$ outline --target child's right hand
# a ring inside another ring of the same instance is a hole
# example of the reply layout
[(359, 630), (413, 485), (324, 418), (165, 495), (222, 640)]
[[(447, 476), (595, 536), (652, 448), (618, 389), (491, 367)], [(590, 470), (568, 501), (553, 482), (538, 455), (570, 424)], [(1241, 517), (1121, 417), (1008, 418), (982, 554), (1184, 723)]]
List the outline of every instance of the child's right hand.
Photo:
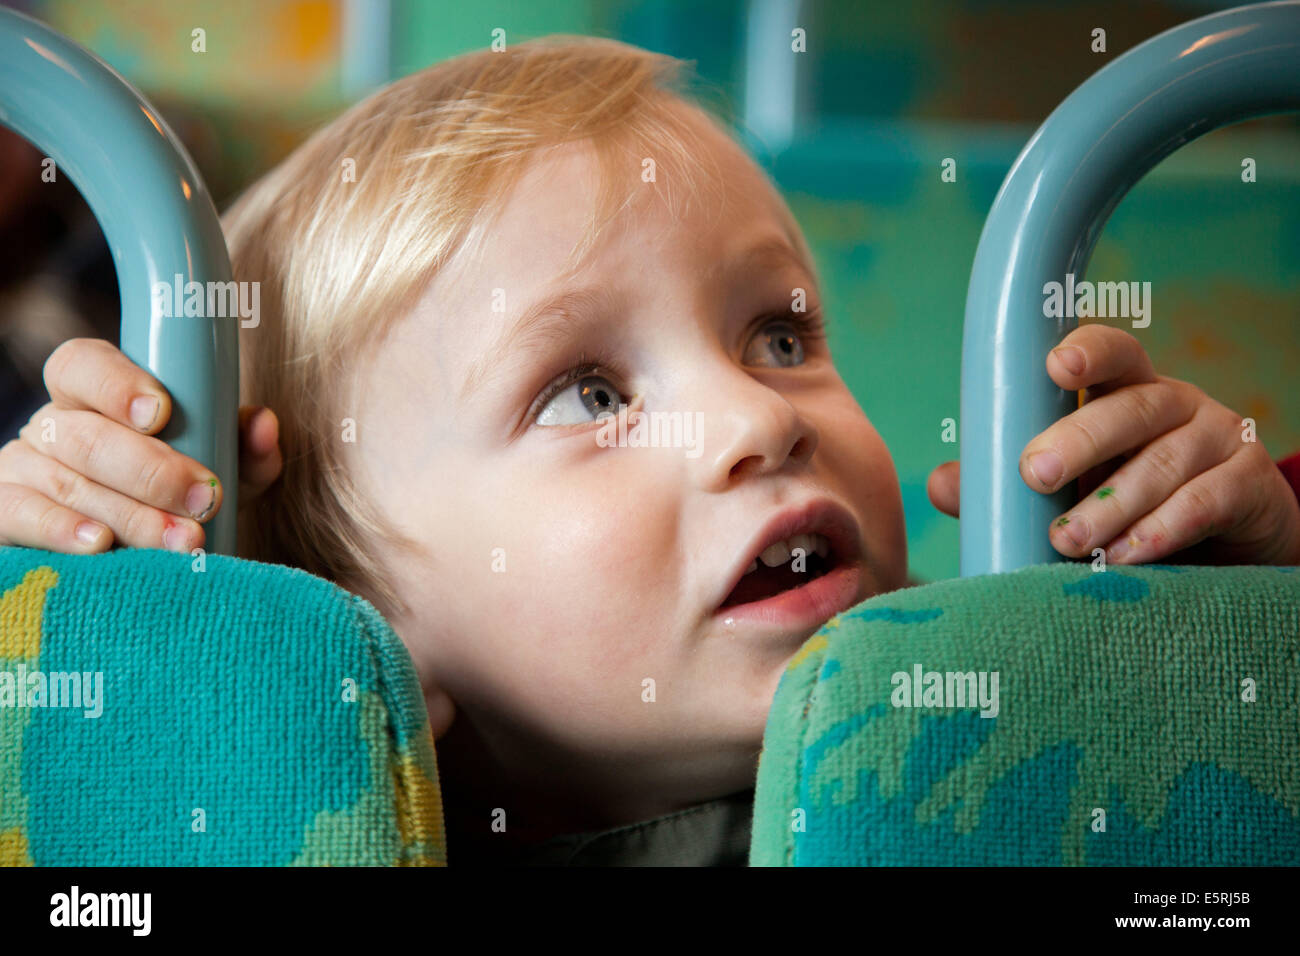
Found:
[[(44, 365), (44, 380), (52, 401), (38, 409), (17, 437), (0, 447), (0, 545), (15, 545), (68, 553), (92, 553), (106, 550), (114, 544), (188, 552), (206, 541), (202, 524), (219, 510), (224, 495), (212, 471), (152, 436), (163, 428), (171, 415), (170, 396), (158, 381), (105, 340), (75, 338), (60, 345)], [(276, 480), (282, 468), (277, 418), (270, 409), (250, 406), (239, 409), (240, 453), (240, 493), (246, 500), (261, 493)]]

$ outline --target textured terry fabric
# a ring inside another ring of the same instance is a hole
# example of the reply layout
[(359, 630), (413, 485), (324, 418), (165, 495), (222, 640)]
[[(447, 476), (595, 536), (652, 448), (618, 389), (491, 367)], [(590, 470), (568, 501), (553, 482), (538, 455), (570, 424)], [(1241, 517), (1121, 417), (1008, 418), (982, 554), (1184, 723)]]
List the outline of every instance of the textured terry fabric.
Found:
[[(876, 596), (832, 620), (806, 643), (783, 674), (767, 724), (757, 786), (752, 865), (1300, 865), (1300, 567), (1111, 566), (1104, 572), (1072, 561), (932, 584)], [(913, 675), (918, 664), (928, 673), (999, 672), (999, 714), (983, 718), (974, 707), (904, 707), (897, 673)]]
[(450, 834), (450, 849), (454, 865), (502, 866), (676, 866), (705, 867), (747, 866), (750, 843), (754, 793), (753, 788), (646, 821), (596, 832), (559, 836), (531, 847), (512, 847), (489, 837), (460, 852), (455, 831)]
[[(201, 572), (189, 555), (132, 548), (89, 557), (5, 547), (0, 550), (0, 865), (439, 865), (446, 861), (442, 806), (426, 710), (409, 656), (388, 625), (369, 603), (300, 570), (208, 554)], [(18, 706), (16, 695), (4, 696), (4, 676), (25, 673), (102, 674), (102, 715), (88, 718), (83, 708)]]

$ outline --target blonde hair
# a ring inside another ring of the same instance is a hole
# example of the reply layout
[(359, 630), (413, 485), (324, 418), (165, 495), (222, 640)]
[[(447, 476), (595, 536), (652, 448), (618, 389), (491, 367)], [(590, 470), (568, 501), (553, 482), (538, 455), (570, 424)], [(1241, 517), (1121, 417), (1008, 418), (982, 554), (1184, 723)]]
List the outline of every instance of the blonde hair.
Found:
[[(222, 219), (236, 279), (261, 282), (261, 324), (241, 333), (241, 404), (269, 405), (280, 418), (284, 471), (274, 486), (240, 512), (241, 555), (302, 568), (366, 596), (387, 614), (406, 609), (365, 544), (376, 535), (413, 548), (360, 492), (345, 468), (341, 436), (351, 397), (346, 386), (368, 346), (381, 340), (394, 318), (407, 314), (439, 269), (461, 248), (480, 242), (503, 200), (539, 149), (579, 140), (592, 140), (606, 173), (590, 228), (570, 261), (580, 261), (640, 180), (642, 155), (654, 155), (658, 180), (682, 182), (687, 196), (696, 191), (700, 156), (710, 155), (674, 111), (695, 78), (688, 63), (609, 39), (557, 35), (519, 43), (502, 52), (477, 51), (454, 58), (392, 83), (325, 126), (241, 197)], [(347, 159), (354, 162), (355, 177), (344, 176)]]

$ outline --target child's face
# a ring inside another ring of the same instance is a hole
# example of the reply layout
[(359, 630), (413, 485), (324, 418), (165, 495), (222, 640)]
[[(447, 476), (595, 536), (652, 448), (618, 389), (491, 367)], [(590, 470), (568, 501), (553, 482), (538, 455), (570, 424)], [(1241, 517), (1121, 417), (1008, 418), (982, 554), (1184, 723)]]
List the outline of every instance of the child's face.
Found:
[[(593, 805), (619, 803), (631, 816), (750, 786), (770, 701), (790, 656), (834, 613), (905, 582), (906, 548), (899, 488), (889, 452), (832, 365), (825, 339), (801, 338), (803, 355), (780, 348), (796, 332), (762, 317), (790, 313), (795, 288), (806, 290), (808, 315), (821, 310), (820, 294), (783, 228), (776, 196), (741, 150), (688, 112), (710, 145), (727, 199), (698, 193), (685, 215), (673, 216), (664, 194), (671, 171), (660, 165), (656, 183), (642, 183), (640, 157), (628, 157), (627, 181), (633, 197), (583, 268), (567, 280), (559, 271), (582, 234), (600, 176), (594, 152), (576, 143), (534, 162), (475, 260), (457, 257), (381, 345), (361, 380), (356, 462), (366, 490), (396, 525), (426, 544), (416, 559), (375, 543), (411, 613), (393, 620), (426, 683), (449, 693), (458, 711), (447, 743), (472, 738), (480, 773), (512, 777), (519, 786), (582, 794)], [(770, 622), (718, 610), (774, 515), (815, 501), (832, 501), (853, 519), (858, 550), (836, 560), (858, 566), (820, 606)], [(601, 447), (601, 402), (645, 412), (675, 412), (701, 426), (693, 447)], [(576, 286), (598, 295), (542, 334), (510, 332), (531, 306)], [(583, 353), (601, 367), (563, 385)], [(473, 364), (482, 363), (483, 377), (463, 391)], [(556, 397), (533, 407), (550, 384), (562, 384)], [(743, 254), (767, 242), (768, 254), (746, 261)]]

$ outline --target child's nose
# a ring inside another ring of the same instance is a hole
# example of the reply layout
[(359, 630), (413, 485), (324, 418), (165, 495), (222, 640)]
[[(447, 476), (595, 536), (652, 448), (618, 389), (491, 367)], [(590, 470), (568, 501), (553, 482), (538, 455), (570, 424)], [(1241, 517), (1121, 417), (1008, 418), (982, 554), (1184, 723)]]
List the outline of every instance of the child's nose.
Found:
[(722, 386), (715, 380), (701, 423), (698, 453), (693, 461), (696, 482), (706, 491), (720, 492), (743, 480), (807, 464), (818, 444), (819, 434), (814, 424), (797, 410), (780, 392), (756, 380), (741, 370), (736, 370)]

